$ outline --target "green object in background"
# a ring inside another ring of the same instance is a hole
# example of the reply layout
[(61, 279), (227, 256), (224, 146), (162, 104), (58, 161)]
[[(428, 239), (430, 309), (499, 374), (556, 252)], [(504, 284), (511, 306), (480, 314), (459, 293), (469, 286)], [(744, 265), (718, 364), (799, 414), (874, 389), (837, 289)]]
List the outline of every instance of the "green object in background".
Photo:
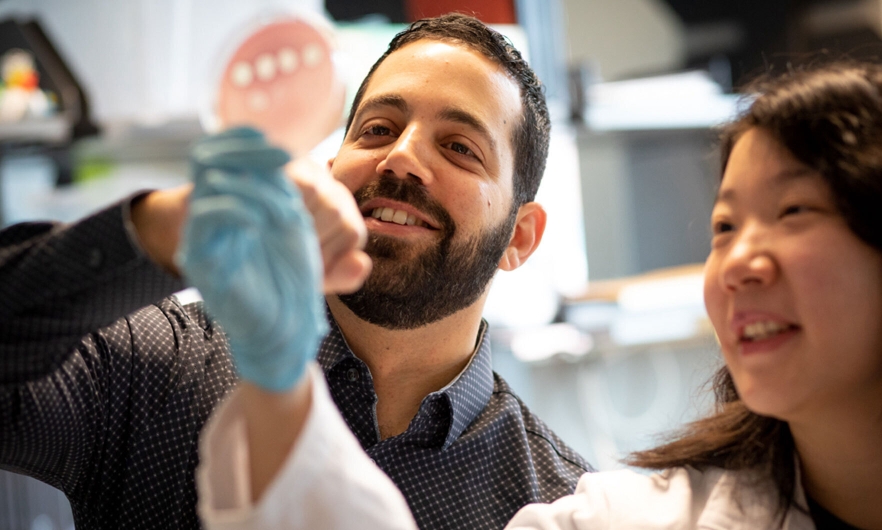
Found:
[(73, 182), (78, 184), (96, 180), (108, 177), (116, 170), (116, 164), (107, 159), (96, 158), (77, 161), (73, 173)]

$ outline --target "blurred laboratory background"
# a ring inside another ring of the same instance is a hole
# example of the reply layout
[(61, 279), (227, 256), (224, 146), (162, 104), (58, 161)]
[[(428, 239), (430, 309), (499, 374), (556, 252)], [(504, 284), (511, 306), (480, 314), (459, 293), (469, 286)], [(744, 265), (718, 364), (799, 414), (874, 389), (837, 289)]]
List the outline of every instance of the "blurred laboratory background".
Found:
[[(831, 57), (878, 58), (882, 50), (882, 0), (249, 0), (0, 0), (0, 226), (35, 219), (73, 220), (140, 189), (173, 186), (186, 180), (188, 147), (200, 134), (225, 53), (254, 25), (276, 15), (300, 11), (323, 14), (335, 27), (339, 52), (336, 61), (351, 94), (392, 36), (412, 20), (451, 11), (473, 14), (508, 36), (526, 55), (544, 83), (554, 123), (550, 155), (539, 198), (549, 213), (548, 229), (539, 251), (519, 271), (497, 274), (485, 316), (491, 324), (495, 366), (534, 411), (599, 469), (613, 469), (628, 451), (649, 447), (662, 434), (707, 411), (711, 401), (703, 385), (720, 363), (713, 334), (702, 305), (701, 266), (709, 245), (708, 219), (719, 175), (715, 127), (735, 116), (751, 95), (740, 88), (753, 76)], [(61, 493), (34, 480), (0, 470), (0, 529), (73, 529), (69, 506)], [(332, 157), (343, 136), (339, 130), (312, 153), (320, 160)]]

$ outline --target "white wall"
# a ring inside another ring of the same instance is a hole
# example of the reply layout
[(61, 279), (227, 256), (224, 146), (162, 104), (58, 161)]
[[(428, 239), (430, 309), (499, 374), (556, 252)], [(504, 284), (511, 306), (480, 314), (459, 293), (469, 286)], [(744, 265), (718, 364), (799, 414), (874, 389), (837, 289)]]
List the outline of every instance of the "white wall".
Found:
[(685, 58), (684, 28), (676, 15), (662, 0), (563, 0), (571, 63), (589, 62), (597, 68), (603, 80), (617, 80), (625, 77), (674, 69), (683, 65)]
[(293, 10), (323, 12), (323, 0), (43, 0), (6, 0), (0, 3), (0, 18), (15, 16), (37, 18), (90, 97), (95, 118), (100, 122), (117, 122), (160, 123), (170, 120), (196, 118), (197, 104), (207, 93), (209, 77), (220, 64), (219, 54), (231, 40), (243, 36), (243, 30), (260, 15)]

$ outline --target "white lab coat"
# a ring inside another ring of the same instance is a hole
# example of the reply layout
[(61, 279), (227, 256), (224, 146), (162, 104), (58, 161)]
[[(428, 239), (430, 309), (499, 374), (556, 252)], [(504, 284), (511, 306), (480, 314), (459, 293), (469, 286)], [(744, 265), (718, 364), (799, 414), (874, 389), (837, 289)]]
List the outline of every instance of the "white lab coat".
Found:
[[(400, 492), (386, 475), (365, 454), (334, 406), (320, 370), (314, 365), (309, 369), (313, 384), (313, 405), (302, 434), (276, 478), (256, 505), (250, 502), (248, 457), (243, 414), (237, 392), (217, 409), (202, 435), (197, 483), (199, 490), (199, 511), (207, 530), (315, 529), (416, 530), (416, 525)], [(773, 496), (735, 486), (737, 473), (714, 469), (701, 472), (690, 468), (679, 468), (648, 476), (627, 470), (586, 474), (581, 479), (574, 494), (562, 498), (553, 503), (529, 505), (520, 510), (506, 528), (512, 530), (674, 529), (752, 530), (773, 528)], [(806, 512), (791, 508), (786, 516), (783, 530), (811, 530), (815, 527)], [(797, 493), (798, 504), (806, 506), (801, 488)]]

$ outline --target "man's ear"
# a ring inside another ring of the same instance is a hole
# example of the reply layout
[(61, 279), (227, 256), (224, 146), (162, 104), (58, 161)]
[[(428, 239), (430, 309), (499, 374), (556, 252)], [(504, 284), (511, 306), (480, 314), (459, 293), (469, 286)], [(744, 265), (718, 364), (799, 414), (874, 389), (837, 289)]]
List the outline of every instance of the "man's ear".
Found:
[(538, 246), (543, 236), (546, 224), (547, 214), (540, 204), (535, 202), (529, 202), (519, 208), (516, 221), (511, 239), (498, 265), (501, 270), (512, 271), (522, 265)]

